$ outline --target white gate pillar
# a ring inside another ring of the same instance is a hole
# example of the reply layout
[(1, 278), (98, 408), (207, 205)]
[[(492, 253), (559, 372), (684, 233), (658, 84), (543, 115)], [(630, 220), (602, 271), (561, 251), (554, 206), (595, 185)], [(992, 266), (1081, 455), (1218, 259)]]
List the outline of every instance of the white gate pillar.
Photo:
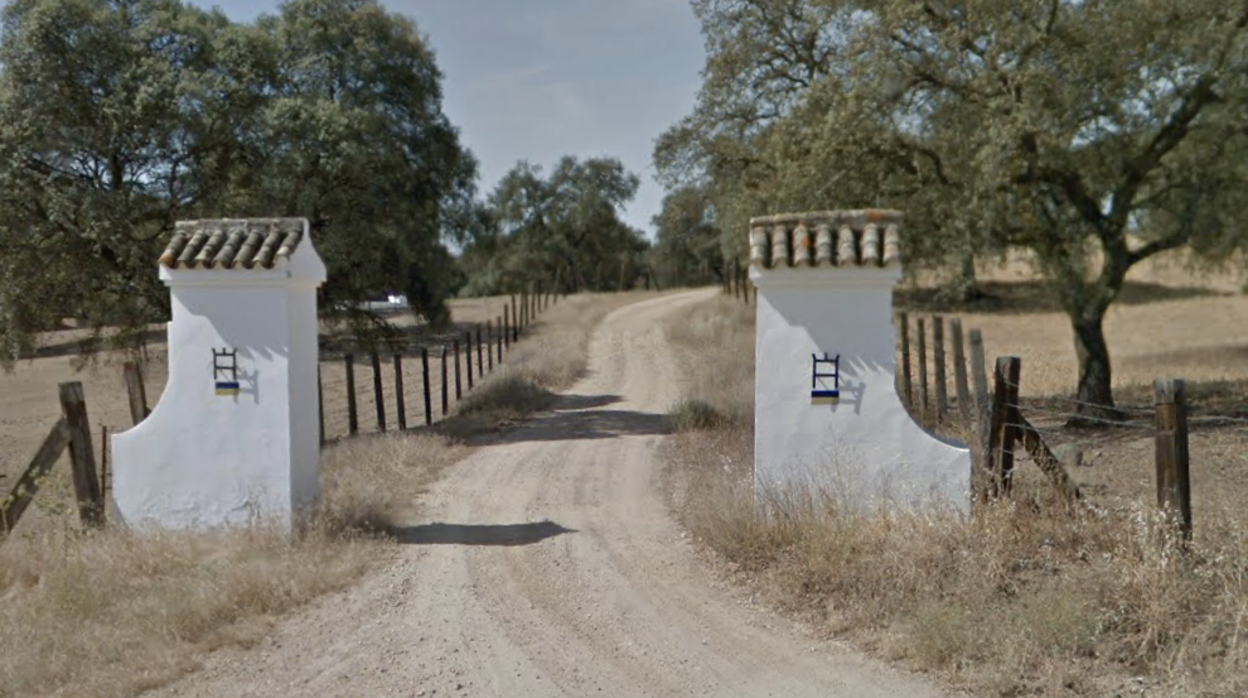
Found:
[(182, 528), (243, 524), (259, 518), (290, 528), (298, 511), (311, 505), (319, 495), (319, 415), (317, 407), (318, 332), (316, 290), (326, 279), (326, 268), (314, 249), (305, 219), (251, 219), (180, 222), (159, 263), (160, 278), (171, 288), (172, 321), (168, 325), (169, 378), (164, 393), (150, 415), (136, 427), (111, 437), (115, 462), (113, 494), (122, 518), (131, 525)]
[(893, 323), (892, 292), (901, 275), (900, 252), (902, 215), (894, 210), (820, 212), (762, 217), (750, 220), (751, 278), (757, 289), (755, 489), (760, 505), (768, 495), (796, 487), (824, 488), (849, 502), (889, 501), (906, 505), (938, 503), (970, 511), (971, 455), (963, 445), (944, 440), (916, 425), (896, 393), (896, 330)]

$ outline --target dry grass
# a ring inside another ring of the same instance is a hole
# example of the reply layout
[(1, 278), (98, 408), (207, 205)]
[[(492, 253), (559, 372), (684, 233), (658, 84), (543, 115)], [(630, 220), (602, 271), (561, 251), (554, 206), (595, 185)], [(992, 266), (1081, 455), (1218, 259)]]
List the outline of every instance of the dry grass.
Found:
[[(783, 610), (805, 616), (866, 649), (921, 670), (933, 672), (980, 695), (1114, 695), (1235, 696), (1248, 694), (1248, 543), (1242, 507), (1208, 505), (1198, 517), (1197, 538), (1188, 556), (1168, 544), (1143, 486), (1140, 496), (1120, 497), (1094, 514), (1071, 514), (1044, 501), (1044, 493), (997, 505), (972, 518), (939, 509), (918, 513), (883, 509), (868, 513), (840, 506), (834, 492), (810, 491), (770, 494), (766, 515), (757, 514), (753, 489), (752, 395), (727, 383), (700, 387), (685, 397), (715, 405), (716, 412), (738, 415), (725, 426), (683, 431), (668, 443), (670, 496), (683, 523), (716, 560)], [(669, 327), (669, 337), (688, 352), (687, 385), (700, 385), (720, 374), (730, 374), (736, 384), (751, 385), (754, 332), (751, 315), (721, 298)], [(1243, 455), (1231, 476), (1225, 481), (1242, 483)], [(1135, 479), (1148, 483), (1149, 474), (1137, 467)]]
[(652, 294), (634, 293), (611, 293), (607, 294), (579, 294), (562, 300), (542, 313), (505, 357), (505, 362), (483, 380), (456, 408), (453, 418), (442, 428), (459, 437), (470, 437), (493, 431), (546, 407), (553, 401), (555, 392), (568, 388), (583, 376), (588, 364), (588, 344), (594, 330), (605, 316), (614, 310)]
[(193, 669), (202, 653), (227, 644), (249, 644), (264, 636), (275, 618), (325, 593), (341, 589), (358, 579), (382, 554), (380, 539), (363, 534), (407, 523), (417, 496), (442, 468), (464, 455), (465, 449), (427, 434), (363, 438), (334, 445), (324, 453), (322, 502), (315, 518), (294, 540), (269, 526), (209, 533), (171, 532), (139, 536), (120, 529), (84, 534), (67, 527), (45, 527), (22, 533), (0, 546), (0, 692), (0, 696), (51, 694), (106, 697), (131, 695), (166, 682)]

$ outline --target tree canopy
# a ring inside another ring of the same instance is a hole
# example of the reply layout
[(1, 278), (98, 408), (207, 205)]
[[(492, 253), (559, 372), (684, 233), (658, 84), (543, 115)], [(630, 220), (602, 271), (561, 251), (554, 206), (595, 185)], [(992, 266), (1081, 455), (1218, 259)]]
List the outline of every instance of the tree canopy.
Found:
[(431, 51), (410, 20), (384, 11), (376, 0), (290, 0), (252, 25), (234, 24), (218, 11), (204, 11), (175, 0), (12, 0), (0, 19), (0, 338), (6, 360), (30, 344), (34, 331), (56, 326), (62, 317), (76, 317), (97, 328), (110, 324), (130, 331), (167, 314), (167, 298), (157, 279), (153, 263), (175, 220), (203, 217), (306, 216), (330, 272), (322, 306), (343, 308), (384, 291), (405, 290), (418, 313), (435, 322), (446, 317), (443, 302), (457, 282), (441, 239), (459, 202), (472, 197), (476, 165), (441, 109), (441, 74)]
[(746, 217), (788, 210), (882, 205), (907, 212), (911, 261), (937, 265), (1012, 246), (1033, 250), (1050, 291), (1070, 317), (1080, 368), (1076, 386), (1082, 415), (1112, 415), (1111, 369), (1102, 324), (1132, 265), (1162, 251), (1188, 245), (1209, 256), (1221, 256), (1248, 240), (1241, 213), (1248, 151), (1248, 4), (1220, 0), (1119, 2), (1108, 0), (964, 0), (958, 2), (813, 0), (695, 0), (710, 54), (696, 111), (661, 137), (654, 158), (669, 184), (696, 183), (710, 191), (728, 254), (742, 254)]
[(619, 219), (626, 205), (635, 195), (641, 181), (616, 158), (579, 159), (565, 155), (545, 178), (540, 167), (522, 161), (503, 177), (486, 201), (478, 203), (465, 229), (465, 247), (461, 262), (468, 277), (465, 294), (509, 293), (526, 289), (529, 284), (557, 279), (563, 291), (604, 291), (629, 287), (641, 272), (648, 244), (643, 235)]

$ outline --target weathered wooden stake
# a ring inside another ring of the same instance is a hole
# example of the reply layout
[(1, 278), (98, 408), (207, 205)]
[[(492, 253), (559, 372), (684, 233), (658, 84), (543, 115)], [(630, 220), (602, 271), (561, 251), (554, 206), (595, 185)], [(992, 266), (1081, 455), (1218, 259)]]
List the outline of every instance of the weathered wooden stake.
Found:
[(465, 332), (465, 361), (467, 372), (467, 386), (470, 391), (474, 388), (473, 352), (472, 332)]
[(319, 432), (320, 445), (324, 447), (326, 440), (324, 410), (323, 387), (321, 372), (321, 366), (318, 361), (317, 368), (318, 404)]
[(375, 400), (378, 430), (383, 433), (386, 432), (386, 419), (382, 380), (380, 358), (378, 353), (375, 350), (370, 356), (373, 375), (374, 398)]
[(951, 323), (955, 382), (959, 411), (964, 421), (969, 421), (971, 417), (971, 410), (967, 369), (964, 345), (964, 338), (962, 324), (960, 319), (953, 319)]
[(517, 308), (517, 299), (515, 294), (511, 294), (511, 315), (513, 322), (513, 326), (511, 338), (512, 342), (517, 341), (524, 327), (524, 323), (520, 321)]
[(401, 354), (396, 353), (393, 357), (396, 403), (396, 416), (399, 431), (407, 430), (407, 426), (405, 402), (405, 390), (402, 365), (402, 358)]
[(1192, 534), (1192, 517), (1189, 460), (1188, 427), (1185, 381), (1177, 379), (1164, 379), (1155, 382), (1155, 420), (1157, 431), (1155, 438), (1155, 452), (1158, 506), (1169, 519), (1176, 525), (1184, 543), (1190, 541)]
[(935, 316), (931, 319), (933, 323), (934, 367), (936, 422), (942, 425), (946, 420), (948, 405), (946, 359), (944, 341), (944, 322), (942, 316)]
[(460, 344), (458, 340), (453, 340), (454, 377), (455, 379), (455, 395), (456, 403), (462, 399), (461, 369), (460, 362)]
[(93, 444), (90, 436), (89, 421), (81, 382), (66, 382), (59, 385), (61, 406), (70, 432), (69, 450), (71, 458), (72, 476), (81, 522), (88, 527), (100, 527), (104, 521), (103, 500), (100, 491)]
[(902, 395), (907, 408), (913, 410), (911, 366), (909, 324), (908, 313), (901, 312), (899, 318), (901, 340), (902, 388)]
[(428, 357), (428, 349), (422, 346), (421, 354), (423, 385), (424, 410), (425, 422), (427, 426), (433, 423), (430, 383), (430, 377)]
[(503, 333), (502, 331), (504, 345), (509, 349), (512, 338), (513, 324), (518, 324), (513, 322), (511, 313), (509, 309), (508, 305), (504, 304), (503, 311), (503, 322), (502, 320)]
[(109, 482), (109, 456), (108, 429), (107, 425), (101, 424), (101, 458), (100, 481), (100, 490), (103, 503), (103, 511), (106, 518), (106, 507), (107, 495), (110, 489)]
[(485, 373), (485, 369), (483, 361), (483, 355), (482, 328), (479, 322), (476, 327), (476, 339), (477, 357), (478, 377), (484, 379)]
[(441, 405), (444, 419), (449, 411), (449, 392), (448, 369), (448, 352), (447, 348), (444, 344), (441, 349), (441, 396), (442, 400)]
[(1018, 404), (1021, 361), (1018, 357), (999, 357), (996, 363), (994, 373), (994, 392), (991, 417), (990, 446), (993, 468), (992, 496), (1009, 495), (1012, 490), (1014, 463), (1014, 450), (1020, 429), (1012, 418), (1016, 412)]
[(130, 411), (133, 424), (137, 425), (149, 414), (143, 378), (139, 364), (135, 361), (126, 361), (123, 366), (124, 376), (128, 394)]
[(494, 351), (493, 347), (494, 343), (493, 320), (486, 322), (486, 342), (487, 366), (488, 370), (492, 372), (494, 367)]
[(985, 353), (982, 334), (979, 329), (971, 329), (970, 335), (972, 375), (974, 383), (974, 402), (977, 413), (981, 413), (987, 410), (989, 404), (988, 399), (988, 394)]
[(929, 404), (927, 374), (926, 331), (926, 323), (924, 318), (918, 318), (917, 325), (918, 342), (917, 349), (917, 360), (919, 379), (920, 414), (924, 424), (929, 421)]
[[(500, 333), (497, 340), (497, 362), (501, 365), (503, 361), (503, 335), (504, 334)], [(499, 320), (501, 328), (501, 317)]]
[(358, 416), (356, 398), (354, 370), (354, 358), (352, 354), (348, 353), (344, 357), (346, 375), (348, 406), (348, 423), (349, 435), (353, 436), (358, 433)]

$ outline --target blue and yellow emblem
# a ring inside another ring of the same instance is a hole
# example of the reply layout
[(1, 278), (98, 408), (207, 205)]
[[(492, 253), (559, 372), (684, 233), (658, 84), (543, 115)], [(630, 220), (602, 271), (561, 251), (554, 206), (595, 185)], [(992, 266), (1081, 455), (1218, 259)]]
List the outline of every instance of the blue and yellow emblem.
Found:
[(240, 392), (240, 385), (238, 382), (222, 381), (215, 381), (215, 393), (219, 396), (237, 396)]

